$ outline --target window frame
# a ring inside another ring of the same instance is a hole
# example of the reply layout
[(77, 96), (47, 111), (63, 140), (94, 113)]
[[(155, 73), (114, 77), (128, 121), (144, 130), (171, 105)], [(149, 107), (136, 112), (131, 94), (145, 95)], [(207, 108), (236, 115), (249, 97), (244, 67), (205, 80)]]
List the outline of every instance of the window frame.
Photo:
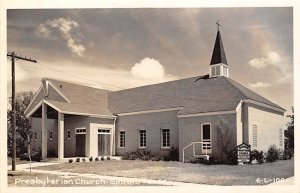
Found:
[[(126, 148), (126, 131), (124, 130), (120, 130), (119, 133), (119, 148)], [(123, 142), (122, 144), (122, 133), (124, 133), (124, 146), (122, 146)]]
[(34, 132), (34, 141), (37, 141), (38, 139), (38, 137), (37, 132)]
[(52, 141), (53, 139), (53, 131), (49, 131), (49, 140)]
[[(138, 142), (138, 147), (142, 149), (143, 149), (147, 147), (147, 134), (146, 129), (139, 129)], [(141, 138), (142, 132), (141, 134), (142, 131), (145, 132), (144, 135), (144, 141), (143, 139), (144, 146), (141, 146)]]
[(67, 139), (71, 139), (71, 130), (67, 130)]
[[(169, 149), (171, 145), (169, 144), (171, 144), (170, 141), (170, 129), (168, 128), (161, 128), (161, 148), (164, 149)], [(165, 139), (164, 136), (164, 130), (168, 130), (166, 137), (168, 138)], [(166, 139), (166, 143), (164, 146), (164, 139), (165, 141)]]

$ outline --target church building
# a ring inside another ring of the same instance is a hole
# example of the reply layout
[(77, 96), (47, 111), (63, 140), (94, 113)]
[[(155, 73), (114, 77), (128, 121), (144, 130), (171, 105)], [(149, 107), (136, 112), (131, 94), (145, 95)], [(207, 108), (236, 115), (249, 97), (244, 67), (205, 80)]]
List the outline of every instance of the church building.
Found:
[(104, 90), (58, 80), (44, 78), (38, 91), (25, 112), (26, 117), (31, 118), (33, 148), (41, 148), (43, 158), (52, 157), (62, 158), (77, 157), (120, 156), (126, 152), (149, 150), (154, 153), (162, 155), (168, 153), (172, 145), (179, 150), (179, 157), (180, 161), (190, 160), (194, 157), (206, 157), (211, 156), (218, 158), (222, 153), (225, 144), (228, 148), (233, 148), (240, 144), (245, 143), (251, 145), (251, 149), (266, 151), (273, 143), (280, 149), (284, 149), (283, 134), (285, 109), (254, 92), (230, 78), (230, 68), (227, 61), (220, 33), (218, 29), (210, 64), (208, 68), (209, 74), (200, 76), (117, 91)]

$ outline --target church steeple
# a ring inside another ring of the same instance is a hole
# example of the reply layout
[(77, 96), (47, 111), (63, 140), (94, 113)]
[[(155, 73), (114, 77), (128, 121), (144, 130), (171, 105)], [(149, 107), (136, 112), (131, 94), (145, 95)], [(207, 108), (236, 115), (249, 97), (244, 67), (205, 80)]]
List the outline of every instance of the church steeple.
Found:
[(214, 47), (212, 56), (210, 64), (210, 77), (223, 76), (227, 76), (228, 78), (228, 65), (225, 52), (223, 45), (221, 36), (219, 28), (220, 26), (219, 21), (215, 24), (217, 24), (218, 28), (217, 34)]

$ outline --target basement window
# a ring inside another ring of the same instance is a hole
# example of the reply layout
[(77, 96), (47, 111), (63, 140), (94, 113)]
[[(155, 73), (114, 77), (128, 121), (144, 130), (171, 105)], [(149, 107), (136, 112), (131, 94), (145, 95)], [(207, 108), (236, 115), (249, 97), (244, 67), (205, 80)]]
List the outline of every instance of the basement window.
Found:
[(37, 134), (38, 133), (34, 132), (34, 140), (36, 141), (38, 138)]
[(49, 140), (53, 140), (53, 132), (51, 130), (49, 133)]

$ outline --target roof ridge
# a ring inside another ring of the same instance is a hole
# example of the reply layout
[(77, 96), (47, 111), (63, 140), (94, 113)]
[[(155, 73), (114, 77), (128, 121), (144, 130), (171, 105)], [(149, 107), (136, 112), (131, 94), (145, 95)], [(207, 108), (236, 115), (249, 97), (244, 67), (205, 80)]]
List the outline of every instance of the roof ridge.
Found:
[(112, 91), (100, 88), (97, 88), (90, 86), (75, 82), (62, 80), (58, 79), (46, 78), (41, 78), (47, 80), (51, 82), (51, 80), (54, 81), (62, 82), (63, 83), (72, 84), (78, 86), (86, 87), (88, 88), (100, 90), (109, 92), (113, 92)]
[(179, 81), (190, 79), (197, 78), (195, 81), (195, 82), (202, 78), (204, 78), (208, 75), (210, 74), (203, 74), (205, 75), (196, 76), (185, 78), (173, 80), (169, 81), (156, 83), (147, 85), (139, 86), (125, 89), (113, 91), (110, 92), (112, 93), (124, 91), (136, 89), (150, 86), (154, 86), (163, 84), (170, 83), (174, 82)]

